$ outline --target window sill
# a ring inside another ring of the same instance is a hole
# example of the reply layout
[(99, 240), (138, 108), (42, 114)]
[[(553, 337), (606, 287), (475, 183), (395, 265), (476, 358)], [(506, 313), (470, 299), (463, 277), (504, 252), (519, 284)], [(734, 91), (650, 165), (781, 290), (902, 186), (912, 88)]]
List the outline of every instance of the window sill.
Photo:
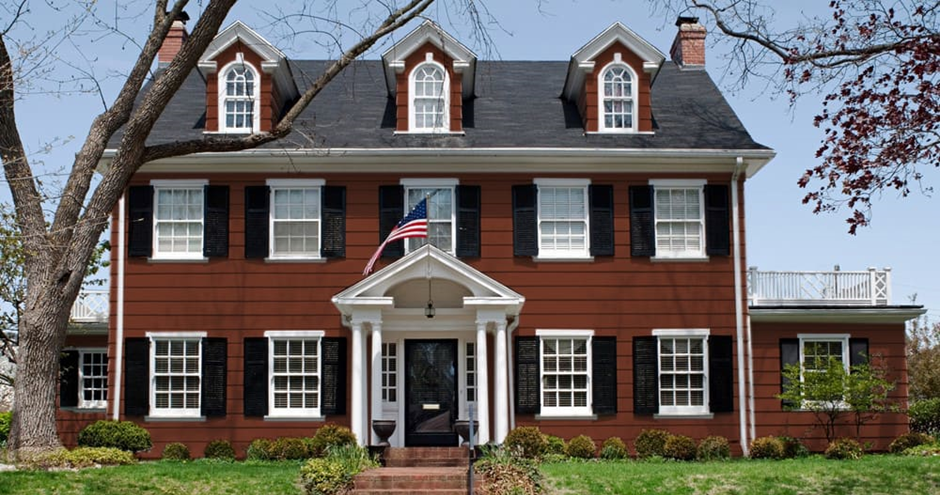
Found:
[(153, 257), (147, 259), (148, 263), (156, 264), (171, 263), (193, 263), (197, 264), (202, 263), (208, 263), (209, 258), (205, 257), (197, 258), (179, 258), (161, 257), (157, 258)]
[(714, 415), (713, 413), (698, 413), (684, 414), (673, 413), (669, 414), (654, 414), (653, 417), (655, 419), (674, 419), (678, 420), (687, 419), (713, 419)]
[(255, 130), (245, 128), (247, 129), (227, 129), (215, 131), (203, 131), (203, 134), (210, 135), (247, 135), (251, 134), (255, 132)]
[(207, 417), (203, 416), (145, 416), (144, 419), (145, 422), (205, 422)]
[(533, 261), (542, 263), (543, 262), (578, 262), (587, 263), (595, 261), (593, 256), (573, 256), (565, 257), (561, 256), (553, 257), (537, 256), (532, 257)]
[(293, 258), (285, 257), (269, 257), (264, 259), (264, 263), (274, 263), (272, 264), (285, 263), (289, 264), (292, 263), (326, 263), (328, 258), (318, 257), (297, 257)]
[(595, 414), (577, 415), (554, 415), (536, 414), (534, 420), (578, 420), (593, 421), (598, 419), (598, 416)]
[(321, 415), (316, 416), (310, 415), (305, 416), (303, 415), (267, 415), (263, 417), (264, 421), (279, 422), (292, 422), (301, 421), (322, 422), (326, 420), (326, 417)]
[(651, 131), (645, 131), (623, 130), (602, 130), (598, 131), (586, 131), (585, 134), (588, 135), (651, 135), (655, 135), (655, 132)]
[(708, 256), (698, 257), (669, 257), (655, 256), (650, 258), (651, 262), (657, 262), (655, 263), (664, 262), (693, 263), (702, 263), (710, 261), (710, 259)]
[(425, 130), (417, 130), (413, 131), (394, 131), (393, 135), (409, 135), (432, 136), (442, 135), (455, 136), (461, 136), (465, 135), (465, 131), (459, 131), (441, 130), (437, 131), (431, 130), (423, 131)]
[(99, 414), (107, 412), (105, 407), (61, 407), (60, 410), (75, 413), (95, 413)]

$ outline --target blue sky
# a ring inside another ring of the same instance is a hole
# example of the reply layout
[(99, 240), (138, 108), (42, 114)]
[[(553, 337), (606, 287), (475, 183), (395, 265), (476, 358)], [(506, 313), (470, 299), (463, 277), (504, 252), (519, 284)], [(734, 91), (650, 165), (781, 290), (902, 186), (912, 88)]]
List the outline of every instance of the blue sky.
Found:
[[(894, 192), (887, 192), (875, 205), (871, 225), (853, 236), (847, 234), (846, 211), (814, 216), (811, 207), (800, 203), (805, 192), (796, 185), (803, 171), (818, 161), (814, 156), (822, 133), (811, 124), (820, 99), (809, 96), (791, 107), (786, 97), (757, 80), (743, 90), (735, 89), (736, 76), (726, 73), (724, 61), (729, 45), (708, 43), (706, 67), (754, 138), (777, 151), (777, 157), (746, 185), (747, 264), (766, 270), (830, 270), (837, 264), (844, 270), (864, 270), (869, 266), (893, 268), (893, 304), (905, 304), (914, 293), (933, 319), (940, 317), (940, 266), (936, 263), (934, 246), (940, 239), (940, 229), (929, 213), (932, 199), (918, 193), (900, 200)], [(574, 51), (615, 21), (620, 21), (667, 54), (675, 33), (672, 16), (651, 10), (649, 3), (640, 1), (584, 0), (580, 1), (490, 0), (485, 3), (500, 26), (490, 25), (489, 32), (498, 55), (504, 60), (567, 60)], [(22, 135), (35, 163), (42, 160), (48, 183), (54, 183), (79, 147), (91, 121), (102, 108), (100, 99), (89, 95), (55, 96), (32, 94), (17, 104)], [(87, 35), (74, 38), (90, 61), (84, 63), (70, 43), (59, 46), (60, 55), (104, 78), (105, 96), (113, 100), (121, 73), (129, 69), (137, 52), (133, 44), (112, 36)], [(282, 36), (284, 28), (247, 1), (236, 8), (226, 23), (239, 19), (253, 27), (293, 58), (325, 58), (331, 53), (309, 38), (295, 38), (288, 43)], [(433, 7), (428, 14), (482, 56), (487, 51), (473, 42), (470, 31), (456, 11)], [(787, 1), (788, 11), (778, 17), (782, 25), (804, 16), (825, 15), (825, 1)], [(61, 17), (40, 11), (40, 4), (29, 22), (18, 33), (42, 33)], [(149, 2), (131, 3), (129, 11), (104, 3), (98, 4), (112, 19), (148, 9)], [(138, 19), (122, 20), (120, 26), (139, 40), (150, 14)], [(361, 19), (362, 11), (354, 11), (345, 18), (354, 23)], [(199, 14), (199, 3), (189, 8), (191, 14)], [(52, 142), (58, 143), (47, 152), (41, 152)], [(283, 11), (290, 12), (293, 5), (283, 5)], [(383, 47), (368, 56), (374, 59)], [(710, 32), (709, 42), (719, 37)]]

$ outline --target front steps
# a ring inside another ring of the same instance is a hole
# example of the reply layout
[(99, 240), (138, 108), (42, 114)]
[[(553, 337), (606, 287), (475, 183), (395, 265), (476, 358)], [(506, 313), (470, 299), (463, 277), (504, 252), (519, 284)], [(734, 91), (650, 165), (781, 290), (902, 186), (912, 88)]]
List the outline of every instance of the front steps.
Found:
[(467, 494), (468, 478), (468, 449), (461, 447), (413, 447), (409, 448), (389, 448), (385, 454), (386, 467), (371, 470), (361, 473), (355, 477), (353, 495), (404, 495), (408, 494), (421, 495), (429, 494), (450, 495), (463, 495)]
[(466, 447), (409, 447), (405, 448), (391, 448), (387, 449), (385, 457), (387, 467), (467, 467), (469, 451)]

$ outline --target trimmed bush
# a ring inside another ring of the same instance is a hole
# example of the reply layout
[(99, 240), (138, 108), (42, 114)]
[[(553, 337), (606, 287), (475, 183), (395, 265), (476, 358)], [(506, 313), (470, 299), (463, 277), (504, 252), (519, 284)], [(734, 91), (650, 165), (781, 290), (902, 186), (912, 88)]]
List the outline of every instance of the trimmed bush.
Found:
[(26, 463), (29, 467), (42, 469), (59, 468), (69, 468), (73, 469), (89, 467), (97, 465), (124, 465), (133, 464), (138, 461), (131, 452), (109, 447), (80, 447), (70, 451), (62, 448), (39, 454), (28, 459)]
[(722, 436), (708, 436), (699, 442), (696, 452), (696, 459), (700, 461), (712, 461), (725, 460), (730, 458), (730, 448), (728, 439)]
[(12, 411), (8, 411), (4, 412), (0, 412), (0, 446), (4, 446), (7, 441), (9, 436), (12, 420)]
[(696, 451), (696, 443), (692, 438), (682, 435), (671, 435), (666, 441), (664, 445), (664, 457), (676, 460), (685, 461), (690, 461), (695, 459)]
[(617, 437), (610, 437), (603, 442), (600, 454), (600, 458), (608, 460), (619, 460), (629, 458), (629, 452), (626, 445), (623, 440)]
[(910, 426), (912, 432), (929, 434), (935, 436), (940, 436), (940, 398), (933, 398), (919, 401), (912, 403), (908, 411)]
[(344, 492), (351, 486), (353, 474), (347, 473), (341, 462), (327, 458), (315, 458), (307, 461), (301, 468), (301, 483), (307, 495), (331, 495)]
[(829, 459), (844, 460), (853, 460), (861, 458), (864, 453), (863, 447), (855, 439), (849, 438), (839, 438), (831, 442), (824, 453), (825, 457)]
[(908, 449), (922, 445), (933, 443), (935, 440), (933, 436), (923, 433), (908, 433), (898, 436), (889, 446), (889, 452), (896, 454), (902, 453)]
[(191, 459), (189, 448), (184, 443), (174, 442), (166, 445), (163, 450), (162, 457), (163, 460), (178, 461), (186, 461)]
[(805, 447), (799, 439), (787, 436), (777, 436), (778, 440), (782, 443), (784, 449), (782, 459), (791, 459), (799, 457), (805, 457), (810, 454), (809, 450)]
[(269, 460), (301, 460), (316, 457), (311, 449), (311, 442), (303, 438), (291, 437), (282, 437), (276, 439), (271, 445), (268, 454)]
[(357, 441), (355, 436), (349, 428), (333, 424), (326, 424), (318, 429), (310, 441), (309, 450), (309, 457), (321, 457), (326, 455), (330, 447), (342, 445), (356, 445)]
[(204, 451), (204, 457), (210, 459), (235, 460), (235, 451), (231, 444), (228, 440), (218, 439), (220, 440), (214, 440), (208, 443)]
[(79, 432), (77, 442), (79, 447), (109, 447), (132, 452), (148, 451), (152, 446), (151, 436), (147, 430), (129, 421), (115, 421), (101, 420), (88, 425)]
[(271, 454), (273, 442), (270, 439), (260, 438), (252, 441), (246, 451), (246, 458), (249, 460), (263, 461), (272, 460), (270, 453)]
[(545, 453), (548, 447), (546, 438), (537, 427), (529, 426), (523, 426), (510, 431), (505, 438), (504, 444), (511, 452), (516, 452), (524, 458), (533, 459), (541, 458)]
[(902, 454), (906, 456), (914, 456), (933, 457), (940, 456), (940, 443), (931, 443), (912, 447), (904, 451)]
[(780, 439), (776, 437), (768, 437), (755, 438), (750, 444), (750, 448), (749, 457), (753, 459), (782, 459), (784, 455), (784, 446)]
[(536, 460), (517, 457), (512, 451), (506, 448), (499, 448), (495, 449), (484, 447), (484, 456), (474, 464), (474, 471), (482, 479), (479, 487), (480, 493), (485, 493), (523, 495), (534, 495), (542, 493), (541, 480), (541, 474)]
[(559, 437), (550, 435), (545, 435), (546, 445), (546, 454), (565, 456), (566, 454), (566, 445), (565, 440)]
[(664, 430), (653, 429), (651, 430), (642, 430), (635, 440), (635, 446), (638, 457), (643, 459), (653, 457), (664, 457), (664, 447), (667, 440), (672, 434)]
[(595, 458), (596, 452), (596, 445), (591, 437), (584, 435), (580, 435), (570, 440), (567, 446), (567, 454), (569, 457), (585, 459), (591, 459)]

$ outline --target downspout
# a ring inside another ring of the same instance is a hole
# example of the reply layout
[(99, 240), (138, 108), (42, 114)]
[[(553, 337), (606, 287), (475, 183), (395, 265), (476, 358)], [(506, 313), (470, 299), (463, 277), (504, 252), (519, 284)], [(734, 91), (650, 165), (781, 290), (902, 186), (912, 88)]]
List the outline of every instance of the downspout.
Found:
[(115, 352), (115, 378), (112, 417), (115, 421), (120, 420), (120, 405), (122, 388), (124, 323), (124, 298), (125, 276), (125, 196), (123, 193), (118, 202), (117, 251), (118, 260), (117, 273), (117, 294)]
[(514, 331), (519, 325), (519, 315), (515, 315), (507, 328), (506, 336), (507, 342), (507, 365), (509, 369), (508, 375), (509, 425), (510, 432), (516, 428), (514, 400), (514, 365), (513, 358), (512, 335)]
[(737, 342), (738, 388), (739, 406), (740, 440), (743, 454), (747, 456), (749, 451), (748, 444), (747, 411), (744, 332), (744, 319), (742, 299), (743, 293), (742, 289), (741, 250), (741, 238), (738, 199), (739, 176), (744, 164), (742, 157), (737, 157), (732, 177), (731, 194), (732, 216), (732, 238), (733, 244), (735, 316), (735, 323)]

